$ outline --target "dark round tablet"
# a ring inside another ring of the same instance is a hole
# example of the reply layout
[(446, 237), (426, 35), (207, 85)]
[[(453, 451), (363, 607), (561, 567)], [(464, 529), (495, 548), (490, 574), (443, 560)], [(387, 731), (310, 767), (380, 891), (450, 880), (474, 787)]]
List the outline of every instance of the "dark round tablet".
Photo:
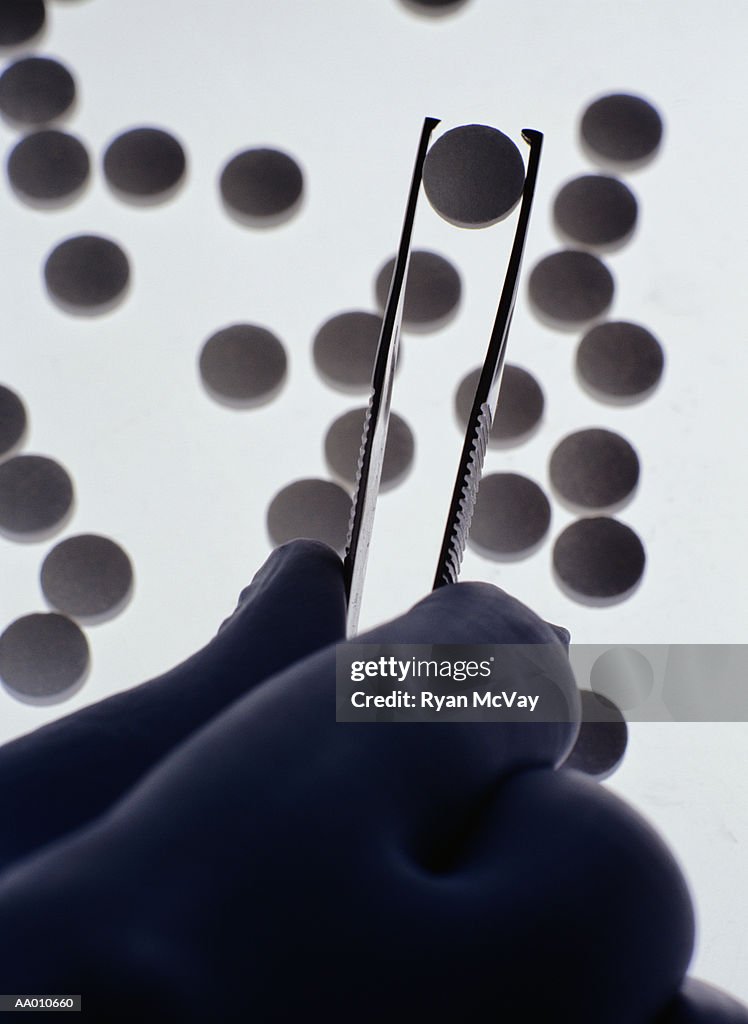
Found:
[(143, 127), (126, 131), (113, 140), (106, 149), (103, 160), (103, 166), (105, 177), (114, 190), (129, 197), (142, 198), (154, 198), (173, 191), (183, 178), (186, 170), (186, 158), (184, 150), (179, 141), (166, 131), (150, 127)]
[(453, 13), (458, 9), (463, 7), (470, 0), (401, 0), (402, 4), (407, 8), (415, 13), (424, 15), (437, 17)]
[[(544, 406), (544, 395), (534, 376), (520, 367), (510, 364), (505, 364), (496, 414), (490, 435), (490, 443), (503, 445), (523, 441), (534, 430), (542, 417)], [(475, 369), (467, 374), (459, 384), (455, 398), (456, 415), (463, 428), (467, 426), (481, 370)]]
[(593, 326), (584, 336), (577, 350), (576, 365), (580, 378), (595, 394), (616, 399), (627, 399), (646, 396), (658, 383), (663, 372), (664, 358), (662, 347), (655, 337), (643, 327), (626, 321), (610, 321)]
[(528, 554), (544, 539), (550, 525), (551, 511), (548, 499), (538, 484), (524, 476), (512, 473), (493, 473), (483, 477), (480, 486), (469, 536), (470, 544), (489, 557), (515, 557)]
[(602, 175), (583, 175), (569, 182), (560, 189), (554, 202), (553, 215), (557, 228), (572, 241), (591, 246), (607, 246), (623, 241), (632, 233), (637, 220), (638, 206), (635, 196), (623, 182), (613, 177)]
[(590, 688), (596, 694), (607, 699), (623, 710), (631, 710), (643, 704), (651, 695), (654, 684), (654, 673), (649, 660), (639, 651), (633, 648), (620, 646), (611, 648), (597, 658), (590, 671)]
[(13, 450), (25, 433), (27, 425), (27, 415), (25, 407), (21, 399), (15, 392), (0, 384), (0, 458)]
[(251, 221), (276, 220), (294, 212), (303, 192), (303, 175), (298, 163), (289, 155), (276, 149), (258, 148), (244, 151), (233, 157), (224, 168), (220, 177), (220, 189), (224, 202), (231, 211)]
[(529, 281), (529, 294), (531, 302), (540, 315), (559, 325), (572, 326), (592, 320), (602, 315), (612, 303), (614, 292), (614, 282), (610, 271), (598, 257), (586, 251), (567, 249), (550, 254), (539, 261), (532, 270)]
[(574, 769), (601, 781), (609, 777), (623, 760), (628, 740), (628, 730), (625, 718), (612, 701), (587, 690), (580, 690), (582, 714), (581, 727), (575, 744), (563, 767)]
[(443, 218), (458, 226), (471, 228), (486, 227), (504, 218), (515, 206), (521, 197), (524, 184), (525, 170), (521, 154), (513, 141), (502, 132), (489, 126), (472, 124), (449, 130), (435, 142), (428, 152), (423, 169), (423, 182), (426, 194), (432, 206)]
[(64, 114), (73, 104), (76, 93), (75, 81), (69, 70), (57, 60), (44, 57), (27, 57), (19, 60), (8, 67), (0, 77), (0, 110), (8, 118), (17, 123), (29, 125), (41, 125), (54, 120)]
[(51, 459), (35, 455), (18, 455), (0, 464), (0, 528), (12, 534), (32, 534), (51, 529), (61, 523), (71, 508), (73, 500), (73, 487), (70, 477), (63, 467)]
[[(451, 263), (439, 254), (425, 250), (415, 250), (411, 254), (403, 308), (403, 326), (416, 330), (430, 330), (440, 328), (455, 313), (460, 300), (462, 287), (459, 273)], [(396, 261), (393, 257), (378, 272), (375, 284), (375, 296), (380, 309), (384, 310), (387, 302), (391, 280)]]
[(549, 469), (551, 483), (558, 493), (569, 502), (586, 509), (601, 509), (615, 505), (627, 498), (638, 484), (640, 469), (638, 456), (628, 441), (617, 433), (598, 428), (591, 428), (572, 433), (561, 440), (551, 455)]
[(55, 546), (45, 559), (41, 571), (41, 586), (47, 601), (58, 610), (74, 618), (85, 618), (104, 615), (118, 609), (129, 595), (133, 584), (133, 571), (129, 557), (114, 541), (102, 536), (87, 534), (68, 538)]
[(612, 162), (628, 164), (641, 162), (654, 155), (660, 145), (663, 132), (662, 118), (651, 103), (639, 96), (628, 94), (610, 94), (597, 99), (586, 108), (582, 117), (580, 131), (583, 142), (595, 155)]
[(383, 318), (375, 314), (362, 311), (351, 311), (339, 314), (327, 320), (318, 330), (313, 341), (313, 356), (316, 368), (325, 381), (336, 387), (350, 391), (367, 390), (370, 386)]
[(311, 478), (297, 480), (280, 490), (271, 501), (267, 513), (267, 524), (268, 532), (273, 543), (279, 545), (296, 538), (315, 539), (326, 543), (342, 554), (346, 543), (351, 507), (351, 497), (340, 485), (328, 480)]
[[(331, 472), (352, 485), (355, 481), (366, 408), (360, 408), (348, 411), (336, 419), (328, 429), (324, 444), (325, 456)], [(404, 479), (413, 462), (415, 447), (414, 437), (408, 424), (395, 413), (391, 411), (380, 485), (384, 488), (393, 486)]]
[(82, 143), (74, 136), (54, 129), (45, 129), (26, 136), (12, 150), (8, 159), (7, 170), (10, 182), (21, 198), (42, 202), (55, 203), (72, 198), (82, 189), (89, 177), (90, 163), (88, 154)]
[(639, 583), (645, 568), (645, 554), (643, 545), (636, 533), (629, 527), (615, 519), (607, 517), (581, 518), (568, 526), (556, 540), (553, 553), (554, 569), (560, 581), (572, 594), (587, 598), (607, 600), (625, 597)]
[(234, 324), (215, 333), (204, 343), (199, 360), (199, 369), (205, 386), (216, 398), (238, 405), (252, 406), (268, 400), (273, 397), (285, 378), (287, 370), (287, 357), (284, 347), (278, 338), (268, 330), (255, 324)]
[(100, 236), (82, 235), (70, 238), (59, 244), (47, 258), (44, 271), (47, 288), (53, 298), (65, 308), (74, 311), (102, 311), (109, 308), (121, 298), (129, 283), (130, 271), (128, 259), (122, 249), (113, 241)]
[(89, 649), (85, 636), (77, 625), (69, 619), (57, 613), (27, 615), (18, 619), (9, 626), (0, 637), (0, 677), (10, 691), (21, 698), (41, 700), (63, 695), (83, 679), (89, 664)]
[(0, 7), (0, 46), (13, 46), (26, 42), (37, 34), (42, 28), (45, 22), (45, 6), (42, 0), (2, 0)]

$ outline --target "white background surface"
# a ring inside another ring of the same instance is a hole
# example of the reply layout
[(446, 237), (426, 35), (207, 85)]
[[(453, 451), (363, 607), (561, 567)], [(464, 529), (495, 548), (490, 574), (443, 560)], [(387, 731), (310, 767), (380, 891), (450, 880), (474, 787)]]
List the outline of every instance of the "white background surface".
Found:
[[(86, 0), (49, 4), (48, 29), (27, 51), (57, 56), (75, 72), (80, 96), (68, 126), (87, 143), (97, 169), (83, 198), (60, 212), (32, 211), (0, 185), (2, 381), (23, 396), (32, 420), (24, 451), (54, 456), (70, 470), (77, 491), (76, 511), (60, 537), (88, 531), (110, 535), (128, 550), (137, 571), (135, 598), (121, 617), (88, 630), (94, 669), (77, 696), (56, 708), (25, 707), (0, 690), (0, 730), (6, 739), (170, 667), (210, 637), (268, 550), (264, 511), (276, 490), (299, 476), (327, 476), (321, 444), (330, 421), (363, 401), (328, 389), (314, 373), (310, 341), (323, 320), (346, 309), (373, 309), (373, 276), (396, 246), (422, 116), (442, 117), (444, 130), (467, 121), (493, 124), (519, 140), (523, 126), (545, 131), (545, 148), (525, 268), (560, 245), (549, 218), (552, 199), (564, 180), (593, 169), (576, 142), (578, 119), (587, 102), (608, 91), (632, 91), (653, 100), (666, 121), (662, 152), (652, 164), (625, 177), (640, 202), (639, 226), (629, 246), (606, 258), (618, 286), (610, 317), (640, 321), (662, 339), (667, 367), (660, 388), (641, 405), (622, 408), (595, 403), (576, 383), (572, 364), (579, 334), (552, 331), (535, 320), (521, 290), (508, 359), (532, 370), (546, 392), (545, 422), (528, 444), (488, 456), (486, 471), (515, 468), (548, 487), (547, 456), (562, 435), (589, 425), (619, 430), (636, 446), (643, 464), (639, 490), (619, 516), (637, 530), (649, 553), (645, 579), (630, 601), (605, 609), (589, 609), (564, 597), (551, 579), (552, 540), (573, 517), (554, 501), (551, 531), (542, 548), (527, 561), (503, 566), (467, 552), (463, 577), (496, 581), (586, 643), (740, 643), (746, 638), (746, 474), (742, 451), (746, 431), (745, 242), (746, 93), (744, 47), (748, 9), (734, 2), (565, 2), (473, 0), (451, 18), (418, 18), (394, 0), (276, 0), (266, 3)], [(429, 587), (462, 439), (451, 409), (458, 379), (483, 358), (514, 223), (464, 233), (440, 221), (422, 197), (414, 244), (448, 255), (463, 274), (464, 296), (458, 316), (442, 333), (405, 336), (393, 406), (415, 429), (416, 465), (403, 485), (381, 497), (363, 618), (371, 624), (402, 610)], [(748, 725), (635, 725), (624, 765), (608, 784), (638, 807), (672, 844), (693, 888), (699, 919), (699, 945), (694, 972), (748, 999)], [(211, 402), (198, 381), (197, 356), (209, 333), (243, 319), (276, 331), (290, 354), (290, 375), (280, 398), (262, 409), (239, 413)], [(41, 270), (48, 250), (69, 234), (110, 234), (133, 261), (133, 290), (116, 312), (94, 319), (63, 314), (45, 295)], [(222, 210), (216, 182), (222, 166), (236, 151), (261, 144), (288, 150), (304, 168), (307, 191), (300, 215), (272, 232), (238, 227)], [(143, 123), (164, 127), (180, 137), (189, 155), (189, 178), (175, 200), (154, 209), (133, 209), (110, 195), (99, 172), (102, 149), (116, 133)], [(54, 541), (20, 545), (0, 538), (0, 627), (45, 605), (37, 582), (41, 562)], [(8, 152), (18, 133), (0, 124), (0, 142)]]

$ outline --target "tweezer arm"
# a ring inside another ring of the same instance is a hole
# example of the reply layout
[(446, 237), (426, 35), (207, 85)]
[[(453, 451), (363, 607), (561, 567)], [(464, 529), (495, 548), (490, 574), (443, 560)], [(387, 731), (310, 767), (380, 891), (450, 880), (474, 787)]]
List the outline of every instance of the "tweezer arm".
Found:
[(530, 146), (528, 167), (514, 240), (486, 357), (479, 380), (466, 432), (434, 581), (434, 589), (457, 581), (473, 515), (489, 436), (496, 410), (501, 384), (506, 347), (517, 293), (520, 272), (536, 182), (543, 137), (541, 132), (531, 129), (524, 129), (521, 136)]
[(364, 422), (344, 563), (345, 580), (348, 600), (347, 635), (354, 635), (357, 629), (377, 498), (379, 490), (389, 418), (393, 379), (397, 358), (404, 294), (410, 255), (411, 239), (423, 169), (431, 133), (439, 123), (439, 119), (425, 118), (420, 138), (396, 261), (384, 314), (372, 379), (370, 398)]

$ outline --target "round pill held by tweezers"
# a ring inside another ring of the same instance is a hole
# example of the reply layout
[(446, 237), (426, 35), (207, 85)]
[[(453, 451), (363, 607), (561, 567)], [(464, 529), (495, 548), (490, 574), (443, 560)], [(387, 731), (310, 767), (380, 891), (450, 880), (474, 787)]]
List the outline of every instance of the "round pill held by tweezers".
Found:
[(460, 227), (473, 228), (487, 227), (501, 220), (509, 214), (521, 198), (525, 179), (525, 167), (519, 149), (509, 137), (497, 129), (486, 125), (472, 124), (452, 129), (439, 138), (430, 149), (425, 162), (423, 176), (424, 189), (432, 206), (443, 218)]

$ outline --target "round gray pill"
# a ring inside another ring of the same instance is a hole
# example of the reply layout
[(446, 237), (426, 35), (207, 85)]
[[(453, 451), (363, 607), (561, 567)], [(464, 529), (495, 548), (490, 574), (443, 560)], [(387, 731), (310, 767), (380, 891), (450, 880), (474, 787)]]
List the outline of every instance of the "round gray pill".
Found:
[(35, 455), (18, 455), (0, 464), (0, 528), (11, 534), (33, 534), (52, 529), (62, 522), (72, 507), (73, 499), (73, 486), (69, 476), (63, 467), (51, 459)]
[(296, 538), (314, 539), (326, 543), (342, 555), (345, 546), (351, 509), (351, 497), (341, 486), (329, 480), (309, 478), (295, 481), (280, 490), (271, 501), (267, 513), (267, 529), (273, 544), (279, 545)]
[(99, 236), (82, 235), (67, 239), (58, 245), (47, 258), (44, 273), (49, 294), (64, 308), (74, 312), (96, 312), (108, 309), (122, 298), (130, 279), (129, 263), (124, 251), (113, 241)]
[(20, 197), (35, 202), (54, 204), (73, 199), (88, 181), (90, 170), (90, 159), (84, 146), (75, 136), (53, 129), (46, 129), (26, 136), (12, 150), (8, 159), (7, 172), (12, 186)]
[(343, 390), (352, 391), (366, 390), (370, 387), (383, 318), (375, 314), (362, 311), (351, 311), (339, 314), (326, 321), (316, 333), (313, 344), (313, 356), (316, 368), (325, 381)]
[(605, 601), (624, 598), (630, 594), (639, 582), (644, 572), (646, 557), (642, 542), (632, 529), (615, 519), (607, 517), (582, 518), (569, 525), (556, 540), (553, 553), (554, 569), (561, 583), (575, 596)]
[(0, 385), (0, 458), (12, 451), (24, 435), (27, 425), (27, 415), (25, 407), (19, 396), (9, 388)]
[(529, 294), (531, 302), (541, 316), (560, 326), (573, 326), (587, 322), (601, 316), (612, 303), (614, 292), (614, 282), (610, 271), (598, 257), (586, 251), (566, 249), (551, 254), (540, 260), (533, 269), (529, 279)]
[(524, 162), (516, 144), (506, 135), (491, 126), (472, 124), (452, 129), (440, 137), (429, 150), (424, 164), (423, 177), (424, 188), (431, 205), (445, 219), (458, 226), (472, 228), (486, 227), (506, 217), (516, 205), (522, 194), (525, 176)]
[(561, 188), (554, 201), (553, 214), (557, 229), (574, 242), (595, 247), (606, 247), (624, 241), (633, 231), (637, 220), (638, 206), (635, 196), (625, 184), (616, 178), (603, 175), (584, 175), (569, 182)]
[(259, 225), (264, 221), (275, 222), (294, 212), (301, 199), (303, 191), (303, 174), (297, 162), (289, 155), (276, 149), (258, 148), (244, 151), (233, 157), (224, 168), (220, 177), (220, 189), (223, 200), (230, 211)]
[(663, 349), (655, 337), (643, 327), (626, 321), (610, 321), (593, 326), (582, 338), (576, 353), (576, 369), (583, 383), (595, 394), (602, 398), (629, 399), (644, 397), (654, 389), (661, 377), (664, 365)]
[(217, 399), (239, 406), (249, 407), (266, 401), (273, 397), (285, 378), (287, 370), (287, 358), (285, 350), (279, 339), (269, 330), (254, 324), (235, 324), (218, 331), (205, 342), (199, 358), (199, 368), (205, 386)]
[(604, 429), (594, 428), (574, 432), (561, 440), (551, 455), (549, 469), (552, 485), (564, 499), (586, 509), (601, 509), (618, 504), (630, 495), (638, 483), (640, 471), (638, 455), (628, 441), (618, 434)]
[(432, 17), (438, 17), (454, 13), (457, 9), (462, 8), (470, 0), (401, 0), (404, 6), (415, 13), (423, 16)]
[(186, 158), (183, 147), (176, 138), (164, 130), (148, 127), (127, 130), (110, 143), (104, 154), (103, 167), (106, 178), (115, 191), (123, 193), (125, 197), (144, 198), (155, 198), (172, 192), (185, 176)]
[(481, 481), (469, 535), (470, 544), (489, 557), (523, 557), (530, 554), (546, 535), (550, 524), (551, 510), (549, 500), (538, 484), (526, 477), (515, 473), (493, 473), (483, 477)]
[(39, 613), (19, 618), (8, 627), (0, 637), (0, 677), (7, 688), (22, 700), (43, 701), (65, 696), (84, 677), (89, 665), (89, 649), (85, 636), (77, 625), (69, 619), (57, 613)]
[(44, 26), (46, 13), (43, 0), (2, 0), (0, 7), (0, 46), (13, 46), (26, 42), (35, 36)]
[[(501, 445), (521, 442), (534, 430), (542, 417), (544, 406), (544, 396), (542, 390), (533, 375), (518, 366), (505, 364), (497, 408), (490, 435), (490, 443)], [(459, 422), (466, 428), (469, 419), (481, 371), (477, 369), (467, 374), (459, 384), (455, 398), (455, 407)]]
[(63, 115), (72, 105), (75, 99), (76, 89), (73, 77), (67, 68), (58, 61), (44, 57), (25, 57), (10, 65), (0, 77), (0, 110), (9, 119), (20, 124), (41, 125), (50, 122)]
[(624, 164), (638, 164), (652, 157), (660, 147), (663, 131), (662, 119), (653, 105), (640, 96), (620, 93), (606, 95), (591, 103), (583, 113), (580, 128), (581, 137), (588, 150), (605, 161)]
[(633, 648), (618, 646), (609, 649), (597, 658), (590, 671), (590, 689), (599, 696), (606, 698), (623, 710), (635, 709), (646, 701), (651, 695), (654, 684), (654, 672), (648, 659), (639, 651)]
[(122, 606), (131, 591), (133, 580), (132, 565), (127, 555), (114, 541), (102, 536), (88, 534), (68, 538), (55, 546), (45, 559), (41, 571), (41, 584), (44, 595), (53, 607), (74, 618), (87, 618), (108, 614)]

